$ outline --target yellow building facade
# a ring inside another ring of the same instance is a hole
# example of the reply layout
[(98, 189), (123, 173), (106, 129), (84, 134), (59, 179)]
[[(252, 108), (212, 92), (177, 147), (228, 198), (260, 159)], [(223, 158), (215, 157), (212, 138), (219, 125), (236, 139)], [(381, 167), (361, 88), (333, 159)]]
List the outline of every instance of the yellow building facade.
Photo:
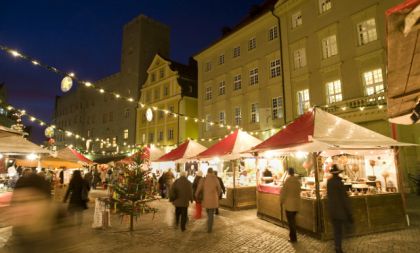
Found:
[[(152, 62), (147, 71), (148, 75), (147, 81), (143, 84), (137, 112), (136, 144), (140, 145), (153, 144), (157, 146), (170, 148), (182, 142), (188, 138), (196, 139), (198, 135), (197, 123), (187, 117), (193, 118), (197, 116), (197, 94), (196, 67), (193, 62), (188, 66), (168, 60), (156, 54)], [(178, 115), (188, 115), (188, 117), (180, 116)]]
[(226, 35), (201, 52), (194, 56), (198, 64), (198, 109), (199, 117), (208, 123), (199, 126), (200, 138), (207, 139), (212, 138), (216, 140), (230, 132), (233, 128), (238, 127), (254, 133), (258, 137), (263, 139), (268, 137), (266, 130), (279, 127), (284, 124), (283, 118), (282, 85), (279, 30), (276, 18), (270, 12), (268, 7), (258, 13), (251, 19), (245, 20)]

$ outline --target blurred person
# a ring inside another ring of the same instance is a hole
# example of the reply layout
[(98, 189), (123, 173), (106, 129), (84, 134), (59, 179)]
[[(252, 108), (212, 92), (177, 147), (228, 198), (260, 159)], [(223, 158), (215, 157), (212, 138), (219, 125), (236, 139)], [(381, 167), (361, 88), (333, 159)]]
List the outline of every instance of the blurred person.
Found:
[(339, 169), (338, 164), (333, 164), (329, 172), (333, 175), (327, 182), (327, 195), (328, 209), (331, 220), (333, 227), (334, 232), (335, 250), (338, 253), (343, 253), (342, 247), (343, 226), (349, 224), (353, 224), (353, 219), (351, 210), (350, 203), (345, 187), (339, 174), (344, 171)]
[(165, 174), (165, 185), (166, 183), (167, 192), (170, 192), (171, 187), (175, 179), (175, 177), (174, 173), (173, 173), (171, 168), (169, 168), (167, 172)]
[(175, 213), (176, 228), (178, 228), (179, 220), (181, 220), (181, 231), (185, 231), (187, 222), (188, 210), (189, 202), (193, 202), (193, 197), (192, 186), (191, 182), (188, 181), (187, 176), (187, 172), (182, 171), (179, 178), (175, 180), (170, 190), (169, 198), (176, 208)]
[(60, 229), (63, 218), (63, 214), (55, 204), (51, 201), (50, 194), (50, 189), (45, 179), (33, 173), (31, 173), (19, 179), (16, 185), (9, 210), (9, 221), (12, 226), (12, 235), (2, 252), (21, 253), (59, 252), (66, 244), (64, 240)]
[(75, 216), (76, 222), (77, 225), (81, 226), (82, 224), (83, 211), (88, 208), (87, 205), (88, 199), (88, 195), (89, 187), (87, 182), (82, 178), (80, 170), (74, 170), (73, 174), (71, 179), (63, 201), (65, 203), (70, 196), (69, 204), (68, 207), (68, 211), (70, 215)]
[(206, 177), (202, 180), (200, 182), (197, 189), (196, 194), (197, 198), (202, 191), (203, 197), (202, 205), (206, 210), (208, 218), (207, 223), (207, 232), (210, 233), (212, 232), (214, 217), (215, 210), (219, 207), (219, 195), (221, 192), (221, 187), (219, 181), (215, 175), (212, 168), (208, 168)]
[(197, 172), (192, 185), (193, 189), (193, 194), (194, 200), (196, 204), (195, 213), (195, 219), (200, 219), (202, 216), (202, 208), (201, 204), (202, 200), (202, 191), (197, 197), (196, 195), (197, 189), (200, 182), (203, 178), (203, 174), (202, 171), (197, 171)]
[(96, 189), (98, 183), (101, 181), (99, 172), (98, 171), (96, 167), (93, 172), (93, 176), (92, 183), (93, 189)]
[[(217, 173), (219, 172), (216, 171), (214, 172), (219, 181), (220, 187), (221, 185), (221, 190), (222, 190), (219, 195), (219, 200), (222, 199), (223, 195), (224, 193), (225, 195), (226, 189), (223, 182), (222, 178), (217, 176)], [(216, 215), (219, 215), (219, 208), (217, 208), (215, 212)]]
[(24, 168), (26, 169), (23, 169), (22, 173), (22, 177), (28, 176), (32, 174), (33, 174), (32, 169), (28, 168)]
[(59, 174), (59, 183), (62, 185), (64, 185), (64, 173), (66, 168), (64, 167), (63, 167)]
[(298, 177), (295, 176), (295, 172), (294, 168), (288, 168), (288, 175), (289, 175), (285, 181), (280, 195), (281, 199), (281, 203), (285, 209), (286, 215), (287, 220), (290, 232), (289, 233), (289, 241), (293, 243), (297, 242), (296, 223), (296, 215), (300, 209), (300, 198), (301, 184)]
[(88, 183), (89, 189), (92, 187), (92, 183), (93, 177), (92, 172), (90, 169), (84, 176), (84, 180)]
[(165, 185), (166, 172), (165, 172), (159, 177), (158, 181), (159, 189), (160, 194), (162, 198), (166, 198), (166, 183)]

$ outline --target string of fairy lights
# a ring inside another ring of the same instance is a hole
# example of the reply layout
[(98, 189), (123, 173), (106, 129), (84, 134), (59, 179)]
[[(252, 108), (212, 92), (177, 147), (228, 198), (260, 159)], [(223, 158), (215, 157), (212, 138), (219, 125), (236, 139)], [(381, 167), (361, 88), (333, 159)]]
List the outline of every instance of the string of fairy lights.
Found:
[[(67, 72), (60, 70), (60, 69), (44, 63), (28, 55), (22, 53), (18, 51), (2, 45), (0, 45), (0, 50), (9, 54), (16, 58), (25, 60), (36, 66), (40, 67), (62, 77), (68, 77), (82, 87), (91, 89), (102, 95), (107, 94), (111, 95), (116, 99), (130, 103), (136, 103), (135, 98), (124, 96), (114, 91), (109, 91), (88, 81), (78, 79), (74, 72)], [(28, 113), (24, 110), (15, 108), (10, 105), (6, 105), (5, 108), (9, 111), (16, 110), (20, 112), (22, 116), (26, 116), (30, 122), (36, 123), (42, 127), (50, 127), (59, 132), (64, 133), (66, 137), (73, 137), (77, 140), (87, 141), (88, 140), (94, 141), (102, 143), (105, 147), (109, 147), (112, 144), (105, 138), (87, 138), (77, 133), (64, 129), (53, 124), (48, 124), (44, 121)], [(197, 117), (193, 117), (180, 113), (175, 112), (162, 108), (160, 108), (154, 105), (150, 105), (140, 102), (137, 104), (142, 108), (149, 108), (156, 112), (162, 112), (167, 115), (187, 121), (191, 120), (197, 124), (201, 123), (206, 124), (207, 127), (215, 127), (222, 128), (231, 132), (232, 133), (234, 129), (242, 129), (237, 125), (232, 126), (228, 124), (201, 119)], [(276, 129), (263, 129), (265, 130), (248, 131), (247, 133), (253, 135), (257, 135), (268, 132), (272, 136), (276, 131)], [(211, 142), (222, 139), (223, 137), (215, 137), (211, 138), (196, 138), (198, 139), (187, 138), (188, 140), (192, 140), (200, 142)], [(332, 108), (327, 105), (319, 107), (322, 109), (327, 111)], [(345, 111), (352, 108), (344, 106), (340, 107), (341, 111)], [(362, 111), (369, 106), (359, 106), (358, 110)], [(127, 148), (134, 148), (139, 147), (138, 145), (128, 145)], [(154, 145), (160, 147), (171, 146), (173, 145), (161, 145), (158, 143)], [(379, 109), (383, 108), (383, 104), (377, 104)], [(1, 105), (4, 107), (4, 101)], [(286, 128), (288, 124), (282, 127)], [(85, 149), (77, 149), (81, 151)], [(227, 133), (224, 137), (228, 136)], [(184, 139), (181, 143), (185, 141)]]

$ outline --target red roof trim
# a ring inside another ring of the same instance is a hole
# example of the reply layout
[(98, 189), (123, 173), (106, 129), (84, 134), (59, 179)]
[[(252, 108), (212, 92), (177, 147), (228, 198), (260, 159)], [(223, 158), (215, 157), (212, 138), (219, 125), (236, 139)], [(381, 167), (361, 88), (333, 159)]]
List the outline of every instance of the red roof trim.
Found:
[(387, 10), (385, 13), (388, 16), (394, 13), (407, 9), (411, 9), (420, 4), (420, 0), (406, 0), (406, 1)]

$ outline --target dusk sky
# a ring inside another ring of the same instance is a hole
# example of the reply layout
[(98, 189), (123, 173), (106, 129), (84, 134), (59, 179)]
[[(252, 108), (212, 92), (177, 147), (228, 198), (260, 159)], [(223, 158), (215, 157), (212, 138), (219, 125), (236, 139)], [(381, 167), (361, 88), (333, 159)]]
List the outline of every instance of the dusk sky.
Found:
[[(17, 50), (35, 58), (42, 62), (58, 68), (64, 71), (75, 72), (79, 79), (93, 81), (119, 71), (120, 65), (120, 56), (123, 25), (138, 15), (143, 14), (168, 25), (171, 29), (171, 59), (187, 64), (188, 58), (208, 46), (221, 36), (221, 28), (225, 26), (233, 26), (246, 16), (251, 6), (262, 3), (262, 0), (217, 0), (207, 1), (181, 0), (175, 1), (153, 0), (88, 0), (84, 1), (78, 0), (69, 1), (43, 0), (38, 1), (28, 0), (2, 0), (1, 4), (0, 17), (0, 44)], [(42, 69), (22, 60), (14, 58), (4, 52), (0, 52), (0, 83), (5, 82), (8, 95), (8, 102), (16, 107), (24, 109), (47, 122), (51, 122), (54, 107), (55, 95), (61, 95), (59, 85), (62, 79), (57, 75)], [(33, 129), (38, 140), (42, 135), (43, 129), (36, 126)]]

